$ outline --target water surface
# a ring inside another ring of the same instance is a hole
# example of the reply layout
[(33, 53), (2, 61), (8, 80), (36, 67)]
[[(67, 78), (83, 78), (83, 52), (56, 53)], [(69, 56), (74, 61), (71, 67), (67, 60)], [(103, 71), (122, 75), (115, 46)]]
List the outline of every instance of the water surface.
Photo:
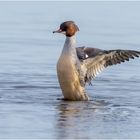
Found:
[(95, 47), (103, 49), (131, 49), (140, 50), (140, 2), (0, 2), (0, 89), (0, 138), (72, 138), (140, 138), (140, 60), (136, 59), (121, 65), (118, 65), (107, 69), (93, 81), (93, 86), (87, 86), (87, 90), (91, 100), (87, 102), (73, 102), (57, 100), (57, 99), (62, 97), (56, 74), (56, 63), (62, 49), (65, 38), (63, 35), (56, 35), (52, 34), (53, 30), (57, 29), (60, 23), (66, 20), (73, 20), (79, 25), (80, 31), (77, 37), (77, 45), (80, 46), (84, 45), (90, 47)]

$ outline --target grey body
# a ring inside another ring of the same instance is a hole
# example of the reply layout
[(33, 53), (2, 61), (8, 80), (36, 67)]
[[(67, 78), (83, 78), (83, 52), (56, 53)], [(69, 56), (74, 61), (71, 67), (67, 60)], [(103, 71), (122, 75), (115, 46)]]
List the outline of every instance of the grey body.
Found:
[(57, 73), (61, 89), (62, 89), (62, 92), (65, 99), (74, 100), (88, 100), (88, 96), (85, 93), (85, 89), (83, 84), (82, 83), (83, 77), (82, 79), (83, 71), (82, 73), (81, 63), (77, 55), (76, 49), (75, 48), (76, 44), (75, 40), (75, 36), (71, 37), (67, 37), (65, 43), (60, 57), (57, 64)]
[(57, 72), (58, 78), (62, 91), (64, 98), (64, 99), (71, 100), (78, 100), (82, 101), (85, 100), (89, 100), (89, 98), (85, 91), (85, 87), (86, 83), (91, 83), (91, 81), (95, 78), (97, 74), (104, 70), (106, 67), (122, 63), (122, 62), (129, 61), (129, 59), (134, 59), (134, 57), (139, 57), (140, 53), (139, 51), (129, 50), (103, 50), (95, 48), (83, 47), (76, 48), (76, 42), (75, 33), (80, 30), (79, 29), (77, 25), (72, 21), (66, 21), (61, 24), (59, 30), (52, 32), (55, 33), (60, 33), (65, 34), (66, 38), (62, 52), (57, 64)]
[(83, 47), (75, 48), (76, 46), (76, 40), (75, 36), (71, 36), (73, 37), (66, 37), (66, 40), (60, 57), (57, 64), (57, 73), (60, 85), (64, 98), (64, 99), (73, 100), (89, 100), (89, 98), (85, 91), (85, 87), (86, 83), (90, 83), (96, 76), (99, 73), (105, 68), (108, 66), (120, 63), (126, 61), (124, 60), (129, 61), (129, 57), (130, 58), (134, 59), (134, 57), (138, 57), (140, 53), (140, 52), (136, 51), (128, 50), (110, 50), (106, 51), (95, 48), (91, 48)]

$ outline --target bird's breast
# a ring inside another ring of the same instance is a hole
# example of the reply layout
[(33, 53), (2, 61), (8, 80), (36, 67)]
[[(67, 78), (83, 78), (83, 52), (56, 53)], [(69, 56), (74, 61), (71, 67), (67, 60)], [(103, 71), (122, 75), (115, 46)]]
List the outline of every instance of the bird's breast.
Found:
[(67, 57), (69, 56), (64, 56), (62, 55), (59, 59), (57, 65), (57, 71), (58, 75), (61, 75), (65, 80), (68, 79), (70, 80), (71, 78), (76, 76), (77, 75), (77, 71), (76, 66), (72, 59), (73, 58)]
[(81, 91), (81, 87), (79, 79), (79, 76), (75, 65), (71, 58), (67, 57), (61, 56), (58, 61), (57, 66), (57, 72), (58, 78), (61, 88), (63, 92), (63, 94), (65, 98), (74, 98), (69, 96), (74, 96), (77, 92)]

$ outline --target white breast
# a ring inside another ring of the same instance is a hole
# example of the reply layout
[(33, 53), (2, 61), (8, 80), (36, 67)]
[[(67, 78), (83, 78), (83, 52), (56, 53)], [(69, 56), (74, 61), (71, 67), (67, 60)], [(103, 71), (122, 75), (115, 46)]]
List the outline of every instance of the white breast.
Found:
[(70, 58), (61, 56), (57, 64), (57, 73), (59, 81), (63, 94), (65, 98), (72, 98), (71, 96), (76, 93), (76, 90), (80, 84), (78, 74), (74, 64), (71, 62)]
[(57, 66), (57, 72), (58, 78), (63, 95), (65, 99), (74, 100), (86, 100), (87, 98), (87, 96), (85, 96), (84, 88), (81, 86), (80, 81), (80, 77), (78, 72), (77, 69), (76, 65), (78, 60), (75, 48), (75, 37), (68, 37), (65, 42), (64, 47), (62, 51), (62, 53), (58, 61)]

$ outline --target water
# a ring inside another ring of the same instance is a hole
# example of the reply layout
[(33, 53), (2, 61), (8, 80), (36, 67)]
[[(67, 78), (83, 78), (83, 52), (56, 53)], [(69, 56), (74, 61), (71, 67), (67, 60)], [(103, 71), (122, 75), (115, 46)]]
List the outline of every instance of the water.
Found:
[(57, 29), (60, 23), (66, 20), (74, 20), (79, 25), (80, 31), (77, 36), (78, 46), (85, 45), (91, 47), (95, 47), (105, 49), (131, 49), (140, 50), (140, 2), (0, 2), (0, 89), (0, 138), (61, 138), (117, 138), (140, 138), (140, 60), (136, 59), (107, 69), (93, 81), (93, 86), (87, 86), (87, 90), (92, 100), (87, 102), (71, 102), (58, 100), (56, 99), (62, 97), (56, 74), (56, 63), (61, 51), (65, 39), (63, 35), (52, 34), (52, 31)]

